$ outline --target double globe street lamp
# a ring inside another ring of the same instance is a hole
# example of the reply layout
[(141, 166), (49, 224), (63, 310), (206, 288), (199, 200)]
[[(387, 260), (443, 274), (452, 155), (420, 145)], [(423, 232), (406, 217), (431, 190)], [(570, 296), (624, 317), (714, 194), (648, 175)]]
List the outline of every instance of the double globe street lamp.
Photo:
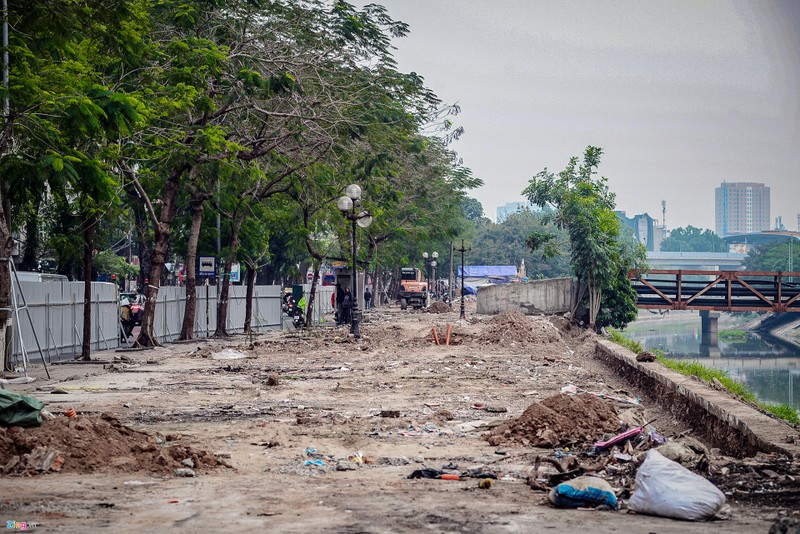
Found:
[(358, 297), (356, 264), (357, 252), (356, 225), (362, 228), (366, 228), (370, 226), (372, 222), (372, 216), (367, 210), (361, 210), (361, 204), (360, 200), (362, 191), (359, 185), (352, 184), (346, 187), (345, 196), (340, 197), (337, 202), (337, 206), (345, 218), (351, 221), (352, 225), (352, 282), (351, 282), (353, 305), (351, 312), (351, 332), (356, 339), (361, 337), (359, 328), (360, 316), (360, 311), (358, 307)]
[(426, 265), (427, 293), (426, 291), (426, 307), (429, 307), (430, 303), (431, 286), (430, 285), (430, 267), (434, 268), (433, 269), (433, 273), (434, 283), (435, 285), (435, 269), (437, 265), (438, 253), (435, 251), (429, 256), (428, 252), (423, 252), (423, 257), (425, 261)]

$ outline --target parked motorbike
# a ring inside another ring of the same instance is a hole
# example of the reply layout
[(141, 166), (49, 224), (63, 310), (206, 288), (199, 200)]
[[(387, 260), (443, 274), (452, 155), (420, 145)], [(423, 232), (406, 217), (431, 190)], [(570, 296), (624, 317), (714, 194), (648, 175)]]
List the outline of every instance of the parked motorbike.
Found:
[(306, 326), (305, 321), (305, 317), (302, 309), (299, 306), (295, 308), (292, 316), (293, 320), (293, 324), (296, 328), (300, 328)]

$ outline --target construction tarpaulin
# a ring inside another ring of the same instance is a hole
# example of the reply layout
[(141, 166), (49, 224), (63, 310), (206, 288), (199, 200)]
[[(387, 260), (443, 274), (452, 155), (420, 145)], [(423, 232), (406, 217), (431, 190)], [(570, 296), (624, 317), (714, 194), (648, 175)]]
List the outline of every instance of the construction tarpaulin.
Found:
[[(486, 283), (507, 283), (513, 278), (517, 278), (517, 269), (515, 265), (504, 265), (500, 266), (464, 266), (464, 277), (470, 279), (470, 281), (477, 281), (482, 280)], [(462, 268), (458, 267), (458, 277), (462, 277)]]

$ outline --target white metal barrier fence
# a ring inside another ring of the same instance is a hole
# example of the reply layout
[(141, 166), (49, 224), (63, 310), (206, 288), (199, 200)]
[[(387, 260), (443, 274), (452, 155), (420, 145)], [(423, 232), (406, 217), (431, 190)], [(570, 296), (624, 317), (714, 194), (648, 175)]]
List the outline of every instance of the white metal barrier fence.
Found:
[[(44, 358), (48, 361), (60, 356), (69, 356), (80, 353), (82, 344), (84, 283), (55, 281), (39, 282), (13, 281), (18, 313), (13, 314), (13, 331), (12, 362), (20, 363), (24, 349), (29, 360), (34, 362)], [(120, 347), (118, 294), (114, 283), (93, 282), (91, 295), (92, 309), (92, 351)], [(159, 290), (153, 331), (160, 342), (176, 340), (181, 329), (186, 298), (185, 287), (164, 286)], [(252, 328), (256, 331), (282, 328), (280, 286), (254, 286)], [(205, 337), (213, 333), (216, 327), (217, 303), (216, 286), (199, 286), (197, 290), (197, 307), (194, 332), (196, 337)], [(230, 286), (227, 328), (228, 333), (243, 333), (246, 301), (246, 286)]]

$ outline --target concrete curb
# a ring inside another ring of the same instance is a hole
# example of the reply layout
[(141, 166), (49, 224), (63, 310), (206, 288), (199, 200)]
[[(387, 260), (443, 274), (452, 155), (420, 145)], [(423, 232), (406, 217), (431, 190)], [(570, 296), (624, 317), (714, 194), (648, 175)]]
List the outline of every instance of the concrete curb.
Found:
[[(595, 357), (627, 381), (634, 385), (678, 419), (692, 425), (696, 433), (727, 454), (741, 457), (752, 456), (759, 452), (777, 453), (800, 458), (800, 435), (790, 425), (767, 416), (754, 408), (724, 393), (705, 385), (699, 381), (666, 368), (658, 363), (640, 363), (633, 352), (608, 340), (597, 340)], [(796, 443), (787, 443), (787, 436), (793, 436)]]

